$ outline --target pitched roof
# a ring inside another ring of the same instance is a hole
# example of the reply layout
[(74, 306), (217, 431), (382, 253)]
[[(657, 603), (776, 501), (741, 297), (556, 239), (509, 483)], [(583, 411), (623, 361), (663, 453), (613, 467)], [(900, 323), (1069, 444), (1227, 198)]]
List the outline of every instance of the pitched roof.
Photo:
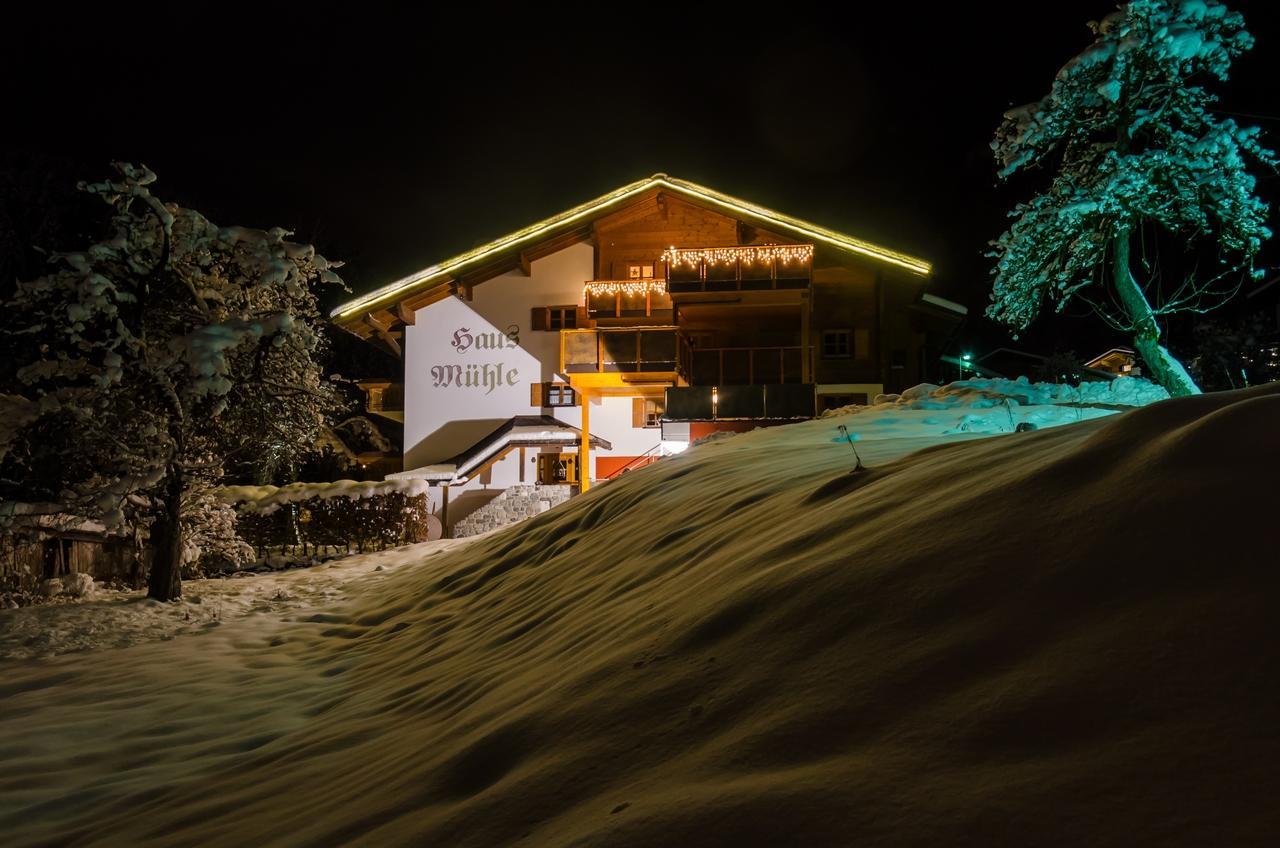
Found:
[[(386, 479), (422, 479), (438, 482), (462, 483), (497, 456), (514, 447), (565, 446), (578, 445), (582, 436), (581, 429), (548, 415), (526, 415), (512, 417), (465, 449), (447, 460), (387, 475)], [(590, 438), (591, 448), (612, 450), (611, 442), (593, 434)]]
[(665, 190), (738, 218), (763, 222), (772, 230), (792, 233), (798, 237), (895, 266), (920, 276), (931, 274), (931, 264), (920, 258), (905, 254), (780, 213), (691, 182), (660, 173), (619, 188), (607, 194), (402, 278), (341, 305), (332, 311), (331, 317), (341, 320), (381, 307), (468, 270), (501, 253), (525, 248), (569, 226), (600, 216), (648, 191)]

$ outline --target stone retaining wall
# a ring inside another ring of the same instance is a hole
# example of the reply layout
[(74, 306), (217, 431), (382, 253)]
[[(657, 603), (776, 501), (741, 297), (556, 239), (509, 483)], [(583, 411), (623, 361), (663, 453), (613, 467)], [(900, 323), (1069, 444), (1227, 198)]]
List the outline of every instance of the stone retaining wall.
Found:
[(517, 485), (509, 487), (487, 504), (454, 525), (452, 535), (455, 539), (476, 535), (521, 521), (544, 512), (569, 499), (572, 487), (565, 485), (534, 485)]

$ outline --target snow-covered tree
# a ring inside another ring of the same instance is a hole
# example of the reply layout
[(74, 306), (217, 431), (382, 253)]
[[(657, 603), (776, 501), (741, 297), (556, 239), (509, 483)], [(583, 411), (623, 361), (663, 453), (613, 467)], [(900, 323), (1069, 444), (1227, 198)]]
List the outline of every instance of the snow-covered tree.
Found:
[(207, 511), (203, 492), (231, 467), (284, 461), (312, 445), (335, 399), (317, 361), (315, 283), (341, 283), (328, 262), (310, 247), (286, 241), (287, 231), (219, 228), (194, 211), (160, 201), (149, 190), (156, 176), (146, 168), (117, 164), (118, 178), (81, 187), (105, 200), (111, 212), (107, 238), (79, 252), (54, 254), (50, 274), (19, 285), (0, 320), (22, 356), (5, 367), (1, 410), (7, 420), (0, 446), (0, 515), (17, 503), (41, 503), (59, 511), (116, 525), (129, 521), (150, 526), (152, 556), (148, 595), (164, 601), (179, 596), (184, 546), (201, 537), (191, 518)]
[[(1232, 61), (1253, 44), (1242, 17), (1215, 0), (1134, 0), (1094, 25), (1095, 42), (1060, 70), (1046, 98), (1006, 113), (992, 145), (1003, 178), (1040, 164), (1054, 169), (1050, 188), (1012, 211), (1013, 225), (994, 242), (995, 281), (988, 315), (1021, 330), (1051, 301), (1061, 310), (1073, 296), (1083, 299), (1112, 324), (1133, 334), (1134, 344), (1157, 380), (1174, 395), (1199, 392), (1188, 372), (1160, 342), (1162, 317), (1180, 311), (1206, 312), (1234, 293), (1270, 232), (1266, 225), (1268, 206), (1257, 197), (1249, 162), (1275, 165), (1274, 155), (1259, 144), (1258, 130), (1213, 113), (1214, 96), (1200, 84), (1208, 79), (1225, 80)], [(1213, 272), (1191, 273), (1173, 285), (1160, 281), (1158, 264), (1141, 247), (1159, 237), (1172, 237), (1187, 250), (1213, 253)]]

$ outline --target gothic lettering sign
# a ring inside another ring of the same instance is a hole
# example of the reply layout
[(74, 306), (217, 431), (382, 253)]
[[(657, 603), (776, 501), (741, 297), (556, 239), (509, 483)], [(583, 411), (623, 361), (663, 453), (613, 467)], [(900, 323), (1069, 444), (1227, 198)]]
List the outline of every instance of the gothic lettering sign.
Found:
[[(467, 362), (432, 365), (429, 370), (434, 388), (446, 388), (481, 389), (487, 396), (497, 387), (519, 385), (518, 368), (505, 366), (502, 361), (494, 362)], [(476, 354), (519, 347), (519, 330), (517, 325), (511, 324), (502, 332), (472, 332), (468, 327), (460, 327), (453, 333), (450, 344), (458, 354), (471, 358)]]

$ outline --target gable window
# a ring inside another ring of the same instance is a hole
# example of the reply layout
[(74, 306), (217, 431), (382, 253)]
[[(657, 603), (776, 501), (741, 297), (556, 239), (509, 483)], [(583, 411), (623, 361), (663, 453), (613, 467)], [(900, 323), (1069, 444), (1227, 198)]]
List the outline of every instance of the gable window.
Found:
[(556, 331), (577, 328), (578, 307), (573, 305), (545, 307), (533, 307), (532, 312), (531, 325), (534, 330)]
[(852, 352), (852, 331), (847, 329), (825, 330), (822, 335), (822, 355), (824, 359), (849, 358)]
[(628, 263), (628, 279), (636, 280), (643, 279), (653, 279), (655, 265), (652, 263)]
[(541, 407), (569, 407), (578, 405), (578, 397), (575, 390), (567, 384), (547, 382), (547, 383), (532, 383), (530, 405)]

